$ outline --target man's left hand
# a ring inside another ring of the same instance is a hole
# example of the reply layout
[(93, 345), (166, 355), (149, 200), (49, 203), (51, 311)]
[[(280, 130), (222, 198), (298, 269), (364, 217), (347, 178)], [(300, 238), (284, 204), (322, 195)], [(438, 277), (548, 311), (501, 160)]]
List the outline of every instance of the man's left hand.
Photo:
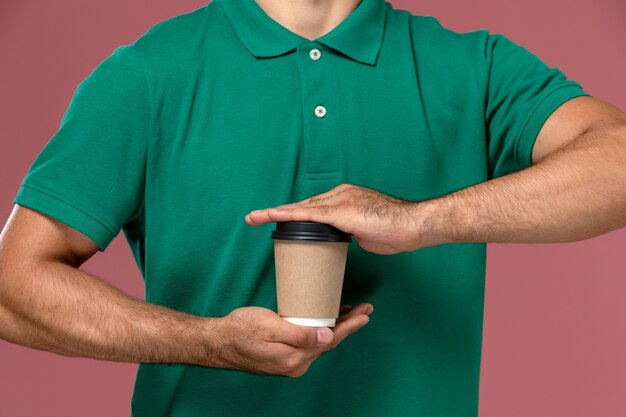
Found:
[(363, 249), (380, 254), (391, 254), (414, 250), (422, 246), (422, 222), (417, 212), (418, 203), (391, 197), (367, 188), (346, 184), (342, 184), (325, 193), (314, 196), (300, 202), (250, 212), (245, 218), (249, 225), (261, 225), (269, 222), (308, 221), (330, 224), (345, 232), (353, 234), (359, 244)]

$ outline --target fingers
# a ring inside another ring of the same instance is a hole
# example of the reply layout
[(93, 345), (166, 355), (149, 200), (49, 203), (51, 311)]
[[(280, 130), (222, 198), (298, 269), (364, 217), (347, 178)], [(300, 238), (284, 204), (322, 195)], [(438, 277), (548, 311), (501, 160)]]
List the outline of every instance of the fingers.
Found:
[(339, 316), (340, 316), (346, 313), (352, 309), (352, 306), (347, 304), (343, 304), (345, 305), (340, 306), (339, 312)]
[(253, 226), (265, 224), (271, 222), (266, 210), (256, 210), (251, 212), (245, 216), (245, 220), (248, 224)]
[(336, 346), (349, 335), (355, 332), (369, 320), (368, 315), (374, 308), (368, 303), (362, 303), (353, 308), (349, 305), (340, 306), (340, 315), (333, 330), (326, 327), (318, 328), (296, 325), (285, 320), (273, 311), (262, 307), (240, 307), (219, 321), (219, 329), (224, 336), (225, 346), (234, 348), (218, 349), (218, 355), (214, 362), (220, 367), (238, 369), (263, 374), (284, 375), (293, 377), (302, 376), (320, 355)]
[(332, 330), (326, 327), (318, 328), (296, 325), (276, 316), (281, 320), (276, 320), (272, 330), (269, 333), (268, 341), (288, 344), (296, 347), (311, 348), (316, 348), (322, 346), (331, 348), (338, 345), (345, 338), (356, 331), (369, 321), (369, 315), (373, 310), (373, 306), (369, 303), (362, 303), (353, 308), (349, 305), (344, 305), (340, 307), (340, 313), (335, 326)]
[(334, 332), (327, 327), (319, 328), (310, 327), (293, 324), (279, 317), (270, 333), (267, 341), (283, 343), (298, 347), (312, 348), (329, 344), (334, 340)]
[(294, 325), (286, 321), (280, 326), (276, 326), (279, 331), (275, 341), (288, 344), (297, 348), (284, 358), (286, 362), (285, 375), (295, 377), (303, 375), (315, 360), (328, 351), (338, 346), (344, 339), (358, 330), (369, 321), (369, 315), (373, 310), (373, 306), (368, 303), (362, 303), (353, 308), (349, 305), (341, 305), (340, 310), (340, 315), (332, 331), (328, 328), (311, 328)]
[(330, 219), (328, 215), (332, 212), (333, 206), (327, 204), (328, 201), (340, 195), (350, 186), (343, 184), (326, 192), (308, 198), (299, 202), (287, 204), (265, 209), (252, 211), (245, 216), (245, 221), (251, 225), (260, 225), (272, 222), (297, 221), (311, 221), (323, 223), (330, 223)]
[(247, 222), (252, 225), (258, 225), (273, 222), (302, 221), (310, 221), (324, 223), (329, 223), (330, 221), (328, 214), (318, 208), (310, 207), (300, 207), (296, 208), (274, 208), (251, 212), (246, 217)]
[(335, 327), (333, 329), (334, 337), (332, 342), (324, 346), (319, 349), (319, 354), (334, 348), (338, 346), (345, 338), (359, 330), (362, 327), (369, 322), (369, 315), (373, 310), (373, 306), (368, 303), (362, 303), (343, 314), (337, 319)]
[(340, 309), (340, 315), (336, 321), (336, 325), (341, 322), (347, 319), (356, 315), (365, 315), (369, 316), (372, 312), (373, 308), (372, 304), (368, 303), (362, 303), (352, 308), (346, 309), (344, 310)]

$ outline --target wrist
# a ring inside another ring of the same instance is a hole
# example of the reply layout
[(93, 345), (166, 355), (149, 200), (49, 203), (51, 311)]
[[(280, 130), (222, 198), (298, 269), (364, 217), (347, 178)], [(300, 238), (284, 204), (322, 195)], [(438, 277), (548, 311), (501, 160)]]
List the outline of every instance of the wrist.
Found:
[(220, 318), (205, 317), (178, 311), (168, 311), (166, 317), (159, 321), (158, 329), (154, 332), (151, 344), (155, 352), (155, 356), (150, 358), (145, 362), (170, 363), (176, 363), (208, 367), (219, 367), (220, 337)]
[(457, 220), (450, 197), (446, 196), (427, 200), (414, 202), (414, 210), (415, 226), (412, 232), (417, 249), (448, 243), (455, 241), (453, 231), (457, 226)]
[(197, 329), (199, 330), (196, 334), (196, 338), (192, 344), (198, 348), (193, 350), (192, 353), (188, 359), (188, 363), (206, 367), (220, 367), (221, 362), (220, 353), (223, 348), (223, 335), (221, 332), (223, 318), (216, 318), (200, 317)]

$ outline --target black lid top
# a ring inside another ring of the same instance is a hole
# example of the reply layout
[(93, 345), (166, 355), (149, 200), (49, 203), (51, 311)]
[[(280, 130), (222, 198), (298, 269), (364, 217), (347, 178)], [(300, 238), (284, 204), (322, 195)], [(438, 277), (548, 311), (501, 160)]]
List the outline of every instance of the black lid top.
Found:
[(342, 231), (330, 225), (321, 223), (311, 222), (277, 222), (276, 226), (276, 230), (272, 232), (271, 238), (279, 240), (303, 240), (329, 242), (351, 242), (351, 234)]

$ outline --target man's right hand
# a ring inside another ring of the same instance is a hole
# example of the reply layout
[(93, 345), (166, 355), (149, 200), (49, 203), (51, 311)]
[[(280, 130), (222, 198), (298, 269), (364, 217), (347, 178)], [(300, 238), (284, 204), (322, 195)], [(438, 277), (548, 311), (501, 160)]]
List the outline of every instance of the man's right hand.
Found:
[(210, 366), (241, 370), (261, 374), (270, 374), (297, 377), (306, 373), (312, 362), (325, 352), (337, 346), (345, 338), (356, 331), (369, 321), (369, 315), (373, 309), (372, 304), (364, 303), (354, 307), (342, 306), (335, 328), (317, 328), (295, 325), (285, 320), (269, 309), (258, 307), (240, 307), (219, 320), (212, 329), (213, 334), (220, 336), (212, 338), (218, 346), (213, 346)]
[(369, 304), (362, 304), (341, 315), (334, 330), (296, 326), (286, 321), (270, 310), (258, 307), (238, 308), (225, 317), (213, 318), (177, 311), (128, 296), (102, 279), (78, 268), (98, 250), (97, 244), (79, 231), (34, 210), (16, 205), (0, 237), (0, 339), (69, 356), (139, 363), (179, 363), (244, 370), (249, 372), (296, 376), (304, 374), (313, 360), (338, 344), (368, 321)]

